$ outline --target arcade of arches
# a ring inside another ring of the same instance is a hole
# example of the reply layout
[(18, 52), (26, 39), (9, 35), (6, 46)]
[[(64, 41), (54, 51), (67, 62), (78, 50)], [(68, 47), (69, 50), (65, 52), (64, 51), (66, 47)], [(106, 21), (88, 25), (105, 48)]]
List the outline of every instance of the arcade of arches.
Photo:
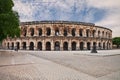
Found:
[(66, 51), (71, 50), (91, 50), (94, 44), (95, 46), (96, 44), (97, 49), (112, 49), (112, 31), (110, 29), (98, 26), (93, 25), (95, 24), (79, 23), (67, 22), (61, 21), (63, 22), (55, 21), (57, 22), (48, 21), (50, 22), (44, 21), (46, 22), (40, 22), (36, 24), (37, 23), (30, 22), (32, 23), (27, 23), (21, 24), (20, 29), (21, 27), (21, 37), (19, 38), (9, 38), (9, 37), (3, 41), (2, 45), (6, 48), (9, 49), (13, 49), (15, 48), (25, 50), (44, 50), (48, 51), (53, 50), (58, 51), (62, 50)]

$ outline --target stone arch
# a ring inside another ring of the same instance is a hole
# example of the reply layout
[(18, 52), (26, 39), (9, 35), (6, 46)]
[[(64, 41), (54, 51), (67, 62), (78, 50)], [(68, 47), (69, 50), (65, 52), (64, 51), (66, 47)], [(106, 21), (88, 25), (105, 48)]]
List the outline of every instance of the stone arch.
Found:
[(95, 42), (93, 42), (93, 46), (96, 46), (98, 44)]
[(42, 50), (42, 42), (38, 42), (37, 44), (37, 48), (38, 50)]
[(79, 36), (81, 36), (82, 38), (83, 34), (83, 29), (79, 29)]
[(14, 47), (14, 42), (12, 42), (11, 48), (13, 51)]
[(68, 42), (64, 42), (63, 45), (63, 50), (68, 50)]
[(46, 35), (49, 36), (51, 35), (51, 29), (50, 28), (46, 28)]
[(107, 42), (107, 43), (106, 46), (107, 44), (107, 49), (109, 49), (109, 42)]
[(39, 27), (38, 32), (39, 36), (42, 36), (42, 29), (40, 28)]
[(23, 31), (23, 36), (26, 36), (27, 32), (27, 29), (25, 28), (23, 28), (22, 33)]
[(89, 37), (90, 33), (90, 30), (88, 28), (86, 31), (86, 37)]
[(102, 31), (102, 36), (104, 39), (104, 31)]
[(34, 28), (30, 28), (30, 35), (33, 36), (34, 36)]
[(22, 44), (23, 46), (23, 50), (26, 50), (27, 46), (26, 48), (26, 42), (24, 42)]
[(67, 36), (68, 34), (68, 32), (66, 28), (64, 30), (64, 36)]
[(34, 50), (34, 43), (32, 42), (30, 42), (29, 50)]
[(80, 50), (84, 50), (84, 42), (80, 42)]
[(7, 46), (7, 48), (10, 49), (10, 43), (8, 41)]
[(105, 45), (106, 46), (104, 41), (103, 44), (103, 49), (105, 49)]
[(108, 38), (108, 33), (106, 31), (106, 36), (104, 37)]
[(100, 50), (101, 48), (101, 43), (99, 41), (98, 46)]
[(74, 27), (71, 32), (73, 37), (74, 35), (75, 37), (75, 31), (76, 31)]
[(92, 36), (95, 37), (96, 30), (93, 30), (92, 32)]
[(58, 51), (59, 49), (60, 51), (60, 42), (56, 41), (54, 45), (54, 50)]
[(71, 47), (72, 45), (72, 50), (76, 50), (76, 43), (77, 42), (73, 41)]
[(46, 50), (49, 51), (51, 50), (51, 43), (50, 42), (46, 42)]
[(100, 37), (100, 31), (98, 31), (98, 37)]
[(16, 45), (17, 49), (20, 49), (20, 42), (16, 42), (17, 47)]
[(55, 28), (55, 36), (58, 36), (59, 34), (59, 29), (57, 28)]
[(87, 42), (87, 50), (91, 50), (91, 43), (89, 42)]

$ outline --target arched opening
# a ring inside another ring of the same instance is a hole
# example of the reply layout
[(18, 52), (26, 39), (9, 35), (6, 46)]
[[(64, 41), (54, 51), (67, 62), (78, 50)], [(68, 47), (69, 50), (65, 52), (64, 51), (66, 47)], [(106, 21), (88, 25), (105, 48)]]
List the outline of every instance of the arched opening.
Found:
[(67, 29), (64, 29), (64, 36), (67, 36)]
[(89, 34), (90, 32), (88, 28), (86, 31), (86, 37), (89, 37)]
[(76, 31), (74, 27), (72, 30), (72, 36), (75, 36), (75, 31)]
[(93, 37), (95, 37), (95, 32), (97, 31), (93, 30), (92, 33)]
[(12, 49), (13, 51), (14, 47), (14, 43), (12, 42), (11, 50)]
[(102, 37), (104, 38), (104, 30), (102, 33)]
[(27, 32), (26, 28), (24, 28), (23, 31), (23, 36), (26, 36)]
[(20, 49), (20, 43), (19, 42), (15, 43), (17, 44), (17, 49)]
[(57, 42), (55, 42), (54, 49), (57, 50), (55, 51), (60, 50), (60, 44), (57, 40)]
[(87, 50), (91, 50), (91, 43), (89, 42), (87, 42)]
[(106, 38), (108, 38), (108, 33), (106, 31)]
[(65, 42), (63, 44), (63, 50), (68, 50), (68, 44), (69, 43)]
[(38, 30), (39, 36), (42, 36), (42, 29), (40, 27)]
[(100, 37), (100, 31), (98, 31), (98, 37)]
[(103, 44), (103, 49), (105, 49), (105, 41)]
[(76, 50), (76, 42), (72, 42), (72, 50)]
[(80, 29), (79, 32), (79, 34), (82, 38), (83, 34), (83, 29)]
[(51, 49), (51, 43), (50, 42), (46, 42), (46, 50), (50, 51)]
[(80, 50), (83, 50), (84, 48), (84, 43), (82, 42), (80, 42)]
[(23, 50), (26, 50), (26, 42), (23, 42)]
[(38, 50), (42, 50), (42, 42), (38, 42), (37, 46)]
[(107, 49), (109, 49), (109, 42), (107, 42)]
[(109, 42), (109, 49), (111, 49), (111, 44)]
[(31, 28), (30, 31), (31, 36), (34, 36), (34, 28)]
[(32, 42), (30, 42), (29, 50), (34, 50), (34, 43)]
[(10, 49), (9, 45), (9, 41), (7, 44), (7, 48)]
[(100, 41), (98, 45), (99, 49), (101, 49), (101, 45)]
[(52, 29), (48, 28), (45, 30), (47, 31), (46, 35), (49, 36), (51, 35), (51, 30)]
[(57, 27), (55, 30), (55, 36), (58, 36), (59, 34), (59, 29)]
[(93, 42), (93, 46), (96, 46), (97, 45), (96, 42)]

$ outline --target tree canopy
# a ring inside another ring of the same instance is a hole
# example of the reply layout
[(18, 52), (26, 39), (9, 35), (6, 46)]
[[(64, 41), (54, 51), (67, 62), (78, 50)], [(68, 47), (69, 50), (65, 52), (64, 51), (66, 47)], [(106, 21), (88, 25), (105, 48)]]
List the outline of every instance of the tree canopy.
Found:
[(120, 42), (120, 37), (116, 37), (112, 39), (113, 44), (118, 46), (116, 47), (119, 48)]
[(1, 41), (8, 36), (11, 37), (16, 37), (14, 36), (19, 37), (20, 35), (19, 20), (19, 18), (18, 13), (12, 10), (12, 8), (14, 5), (13, 1), (11, 0), (0, 0), (0, 41)]

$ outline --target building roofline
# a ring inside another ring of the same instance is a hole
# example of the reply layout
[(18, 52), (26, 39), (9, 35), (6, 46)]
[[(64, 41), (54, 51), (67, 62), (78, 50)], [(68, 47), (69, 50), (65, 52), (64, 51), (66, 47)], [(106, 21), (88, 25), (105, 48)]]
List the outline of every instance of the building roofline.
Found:
[(74, 21), (70, 21), (56, 20), (45, 20), (43, 21), (34, 21), (24, 22), (20, 22), (20, 25), (27, 25), (40, 24), (73, 24), (82, 25), (89, 26), (93, 26), (106, 29), (111, 31), (112, 33), (112, 30), (108, 28), (100, 26), (97, 26), (93, 23), (84, 22)]

